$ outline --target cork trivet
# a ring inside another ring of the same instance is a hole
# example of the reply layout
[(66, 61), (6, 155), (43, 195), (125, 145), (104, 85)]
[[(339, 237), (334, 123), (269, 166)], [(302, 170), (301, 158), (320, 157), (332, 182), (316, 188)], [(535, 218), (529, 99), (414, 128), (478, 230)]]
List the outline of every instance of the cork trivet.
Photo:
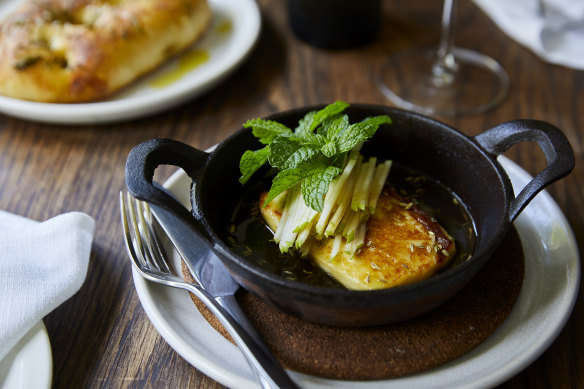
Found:
[[(369, 380), (393, 378), (416, 373), (436, 367), (460, 357), (481, 343), (495, 331), (512, 310), (521, 288), (524, 272), (524, 257), (520, 239), (513, 227), (506, 235), (493, 257), (470, 283), (451, 300), (431, 312), (404, 322), (369, 328), (345, 328), (331, 327), (307, 322), (284, 313), (245, 291), (238, 293), (238, 300), (246, 313), (282, 365), (291, 370), (322, 377), (350, 380)], [(196, 297), (191, 296), (205, 319), (226, 338), (232, 340), (215, 317)], [(190, 277), (186, 265), (182, 264), (185, 277)]]

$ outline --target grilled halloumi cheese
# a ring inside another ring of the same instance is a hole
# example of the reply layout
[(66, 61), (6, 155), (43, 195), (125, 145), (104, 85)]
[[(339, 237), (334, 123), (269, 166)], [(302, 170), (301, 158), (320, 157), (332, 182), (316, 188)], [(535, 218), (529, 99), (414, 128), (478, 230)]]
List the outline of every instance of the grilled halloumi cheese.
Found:
[[(309, 254), (321, 268), (349, 289), (360, 290), (382, 289), (411, 283), (431, 277), (435, 272), (447, 264), (455, 255), (456, 247), (453, 239), (438, 222), (419, 207), (406, 200), (393, 189), (386, 185), (379, 199), (375, 213), (369, 218), (364, 246), (357, 255), (352, 256), (342, 251), (334, 258), (330, 259), (334, 238), (326, 238), (313, 242)], [(279, 223), (282, 212), (281, 206), (274, 202), (263, 208), (266, 192), (260, 196), (260, 206), (262, 217), (270, 228), (275, 231)]]

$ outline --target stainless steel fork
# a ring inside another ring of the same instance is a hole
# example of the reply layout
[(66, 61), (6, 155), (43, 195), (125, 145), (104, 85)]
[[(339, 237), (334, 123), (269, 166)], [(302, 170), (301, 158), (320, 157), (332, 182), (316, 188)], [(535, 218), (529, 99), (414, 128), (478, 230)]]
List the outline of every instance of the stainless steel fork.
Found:
[(135, 267), (144, 278), (150, 281), (169, 286), (186, 290), (192, 293), (203, 302), (220, 321), (224, 327), (229, 333), (246, 358), (253, 372), (263, 388), (298, 388), (290, 378), (249, 323), (243, 325), (228, 312), (208, 293), (199, 284), (186, 282), (181, 276), (174, 274), (168, 264), (168, 257), (160, 243), (154, 224), (156, 220), (147, 203), (135, 199), (128, 193), (126, 199), (123, 193), (120, 193), (120, 202), (122, 223), (127, 251)]

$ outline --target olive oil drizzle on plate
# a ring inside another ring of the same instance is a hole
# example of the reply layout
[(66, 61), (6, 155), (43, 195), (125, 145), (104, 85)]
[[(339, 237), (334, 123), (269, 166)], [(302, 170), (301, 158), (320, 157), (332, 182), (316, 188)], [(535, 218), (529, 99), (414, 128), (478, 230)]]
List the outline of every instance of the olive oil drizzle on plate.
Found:
[[(187, 74), (196, 68), (208, 62), (210, 58), (210, 54), (208, 50), (197, 48), (195, 48), (182, 54), (178, 59), (176, 64), (173, 68), (150, 81), (149, 86), (155, 88), (161, 89), (173, 84), (181, 79)], [(231, 20), (225, 19), (220, 19), (215, 22), (210, 32), (217, 35), (226, 35), (231, 33), (233, 29), (233, 24)]]
[(164, 88), (178, 81), (188, 73), (194, 69), (200, 66), (209, 60), (210, 56), (207, 51), (196, 49), (185, 53), (180, 57), (176, 66), (176, 67), (169, 72), (163, 74), (150, 82), (150, 86), (156, 88)]

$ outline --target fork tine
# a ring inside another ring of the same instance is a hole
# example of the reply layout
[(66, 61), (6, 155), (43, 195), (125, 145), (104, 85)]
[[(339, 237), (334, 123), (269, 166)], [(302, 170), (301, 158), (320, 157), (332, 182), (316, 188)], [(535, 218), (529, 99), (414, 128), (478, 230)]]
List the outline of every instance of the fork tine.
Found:
[[(154, 262), (147, 245), (147, 239), (144, 227), (146, 224), (140, 211), (140, 205), (139, 201), (133, 198), (130, 193), (127, 193), (127, 201), (132, 229), (134, 232), (134, 245), (141, 258), (146, 266), (151, 269), (153, 268), (157, 268), (156, 263)], [(138, 208), (138, 211), (135, 209)]]
[[(164, 259), (169, 257), (168, 256), (163, 247), (160, 243), (159, 236), (156, 231), (155, 226), (159, 226), (159, 225), (155, 217), (150, 214), (152, 222), (148, 224), (148, 228), (151, 234), (152, 240), (153, 245), (155, 250), (153, 250), (156, 256), (159, 261), (160, 268), (165, 271), (170, 273), (171, 269), (169, 268), (167, 260)], [(147, 203), (143, 203), (147, 209), (149, 213), (150, 212), (150, 208)]]
[(138, 241), (141, 253), (149, 268), (159, 270), (160, 268), (158, 262), (153, 254), (153, 250), (151, 248), (151, 237), (148, 228), (149, 223), (146, 222), (142, 206), (142, 202), (134, 198), (129, 193), (128, 196), (131, 206), (133, 226), (137, 236), (138, 236)]
[(143, 224), (144, 235), (143, 238), (153, 263), (158, 269), (171, 274), (171, 271), (166, 260), (167, 256), (159, 241), (157, 232), (154, 228), (154, 224), (156, 221), (151, 212), (149, 205), (145, 202), (141, 201), (137, 201), (140, 216), (140, 220)]
[(153, 216), (147, 203), (134, 198), (127, 192), (127, 204), (126, 211), (135, 237), (133, 241), (135, 250), (139, 253), (139, 257), (143, 265), (153, 270), (156, 270), (171, 274), (172, 273), (165, 259), (167, 256), (158, 240), (153, 224), (156, 220)]
[[(140, 238), (135, 238), (136, 234), (132, 235), (130, 225), (129, 216), (133, 214), (129, 209), (129, 195), (127, 202), (124, 198), (124, 193), (120, 191), (120, 202), (122, 223), (123, 227), (126, 247), (130, 257), (133, 261), (136, 266), (141, 269), (149, 266), (146, 261), (142, 255), (141, 250), (136, 250), (137, 244), (137, 239)], [(136, 231), (134, 228), (134, 232)]]

